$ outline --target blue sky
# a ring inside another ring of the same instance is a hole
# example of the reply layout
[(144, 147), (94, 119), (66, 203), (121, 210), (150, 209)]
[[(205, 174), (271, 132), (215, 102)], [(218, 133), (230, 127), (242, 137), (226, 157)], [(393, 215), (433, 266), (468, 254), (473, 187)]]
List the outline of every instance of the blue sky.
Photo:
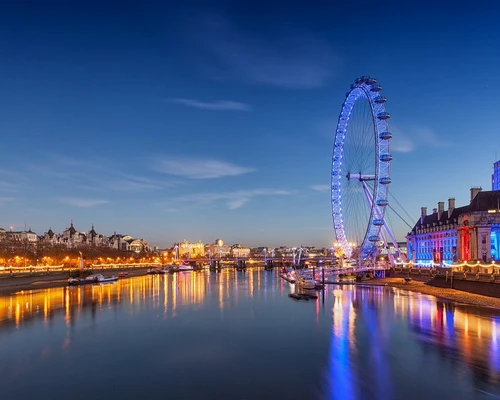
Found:
[[(347, 2), (341, 1), (249, 2), (134, 2), (22, 1), (2, 6), (0, 17), (0, 129), (2, 140), (0, 175), (0, 227), (22, 229), (26, 225), (40, 234), (50, 228), (60, 232), (73, 220), (78, 230), (89, 230), (93, 222), (97, 231), (110, 235), (114, 231), (148, 239), (153, 244), (167, 247), (180, 240), (212, 242), (217, 238), (250, 246), (303, 245), (329, 246), (334, 238), (329, 191), (332, 146), (337, 118), (347, 90), (356, 77), (370, 74), (383, 86), (393, 134), (392, 193), (416, 221), (421, 206), (436, 207), (438, 202), (455, 196), (458, 206), (468, 203), (470, 186), (478, 185), (489, 190), (493, 162), (500, 157), (499, 77), (500, 51), (499, 5), (494, 1), (454, 2), (454, 7), (436, 2)], [(408, 229), (394, 217), (394, 230), (401, 240)]]

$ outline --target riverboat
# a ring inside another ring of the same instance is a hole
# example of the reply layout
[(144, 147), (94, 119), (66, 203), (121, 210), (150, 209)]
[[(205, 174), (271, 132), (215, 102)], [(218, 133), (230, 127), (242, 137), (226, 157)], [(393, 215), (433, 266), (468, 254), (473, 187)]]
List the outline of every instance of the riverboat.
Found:
[(106, 277), (101, 274), (97, 274), (96, 277), (96, 282), (99, 283), (104, 283), (117, 281), (120, 278), (117, 276), (110, 276)]
[(192, 266), (188, 264), (181, 264), (178, 266), (178, 270), (181, 271), (191, 271), (193, 270), (193, 266)]
[(296, 287), (302, 289), (314, 290), (316, 286), (316, 283), (312, 277), (302, 276), (304, 277), (298, 277), (295, 282)]
[(71, 285), (79, 285), (97, 283), (103, 283), (112, 282), (118, 280), (119, 278), (118, 276), (114, 276), (106, 277), (101, 274), (94, 274), (88, 276), (84, 278), (69, 278), (68, 280), (68, 284)]

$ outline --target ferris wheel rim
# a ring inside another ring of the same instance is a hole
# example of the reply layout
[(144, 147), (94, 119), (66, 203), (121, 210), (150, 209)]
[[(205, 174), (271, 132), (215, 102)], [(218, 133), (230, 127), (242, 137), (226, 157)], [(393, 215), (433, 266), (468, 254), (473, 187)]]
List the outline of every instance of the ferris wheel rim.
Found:
[[(385, 108), (385, 97), (379, 95), (382, 89), (375, 79), (364, 76), (355, 80), (346, 96), (338, 119), (333, 150), (331, 176), (331, 200), (334, 229), (337, 240), (344, 254), (349, 258), (352, 253), (352, 245), (348, 242), (345, 228), (344, 217), (342, 209), (342, 159), (344, 155), (344, 145), (350, 117), (357, 101), (361, 98), (365, 98), (369, 102), (374, 130), (375, 146), (375, 172), (368, 223), (363, 239), (360, 244), (360, 254), (364, 259), (374, 253), (376, 243), (380, 241), (379, 235), (384, 223), (385, 211), (388, 204), (388, 188), (391, 181), (390, 176), (390, 162), (392, 158), (390, 154), (390, 140), (392, 136), (389, 132), (388, 121), (390, 117)], [(361, 172), (358, 177), (362, 181)]]

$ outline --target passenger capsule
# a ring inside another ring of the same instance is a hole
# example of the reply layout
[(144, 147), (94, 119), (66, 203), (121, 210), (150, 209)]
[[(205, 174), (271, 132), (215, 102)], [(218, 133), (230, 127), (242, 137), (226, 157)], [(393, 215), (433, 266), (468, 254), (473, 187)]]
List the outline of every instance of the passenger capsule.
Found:
[(378, 82), (377, 81), (377, 80), (373, 78), (369, 77), (368, 78), (366, 81), (366, 82), (368, 85), (372, 85)]
[(373, 99), (374, 102), (379, 104), (386, 103), (386, 98), (382, 96), (378, 96)]
[(379, 139), (383, 140), (387, 140), (392, 138), (392, 134), (389, 132), (381, 132), (379, 135)]
[(384, 162), (388, 162), (392, 160), (393, 159), (391, 155), (389, 154), (382, 154), (379, 156), (379, 160)]
[(382, 86), (378, 84), (375, 84), (370, 87), (370, 89), (371, 91), (376, 92), (380, 92), (382, 90)]
[(354, 82), (356, 85), (362, 83), (362, 79), (360, 78), (356, 78)]
[(373, 221), (373, 225), (377, 226), (381, 226), (384, 225), (384, 220), (382, 219), (376, 219)]
[(383, 177), (379, 179), (379, 183), (385, 185), (386, 185), (391, 183), (391, 179), (388, 177)]
[(378, 114), (377, 113), (377, 118), (379, 118), (381, 120), (386, 120), (390, 118), (390, 114), (387, 112), (382, 112)]
[(389, 203), (387, 199), (380, 199), (376, 201), (377, 206), (381, 206), (384, 207), (388, 205)]
[(377, 242), (381, 239), (378, 238), (380, 237), (376, 235), (372, 235), (368, 237), (368, 240), (371, 242)]

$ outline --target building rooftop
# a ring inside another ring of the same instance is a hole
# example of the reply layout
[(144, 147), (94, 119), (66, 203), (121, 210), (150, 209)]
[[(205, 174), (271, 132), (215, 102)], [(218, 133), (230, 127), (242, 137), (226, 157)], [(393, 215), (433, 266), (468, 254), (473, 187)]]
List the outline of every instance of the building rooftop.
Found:
[(494, 191), (482, 191), (478, 192), (470, 204), (462, 207), (454, 208), (450, 216), (448, 218), (448, 211), (446, 208), (438, 220), (439, 213), (437, 212), (426, 215), (423, 218), (419, 218), (412, 230), (414, 233), (418, 229), (429, 226), (445, 225), (457, 221), (459, 216), (466, 213), (473, 212), (487, 211), (494, 209), (500, 209), (500, 190)]

